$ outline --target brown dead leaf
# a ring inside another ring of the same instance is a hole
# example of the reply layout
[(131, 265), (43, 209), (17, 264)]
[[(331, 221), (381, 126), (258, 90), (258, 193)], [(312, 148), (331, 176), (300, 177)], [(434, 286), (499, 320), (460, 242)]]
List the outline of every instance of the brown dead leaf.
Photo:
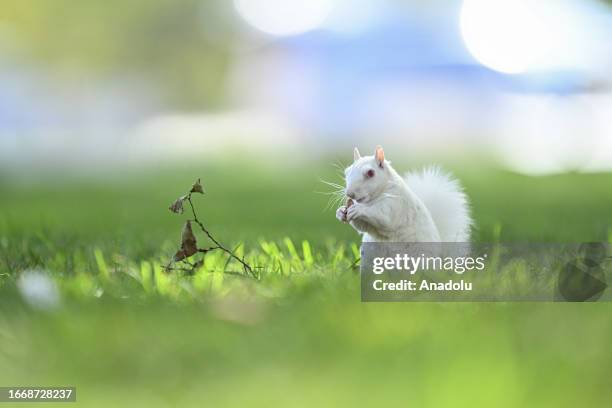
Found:
[(170, 210), (171, 211), (178, 214), (182, 214), (184, 211), (183, 203), (186, 198), (186, 196), (181, 196), (174, 202), (173, 202), (169, 208)]
[(204, 194), (205, 192), (200, 179), (198, 179), (193, 185), (190, 191), (192, 193), (199, 193)]
[(182, 232), (182, 236), (181, 249), (184, 253), (185, 257), (189, 257), (193, 255), (198, 252), (196, 237), (193, 233), (190, 221), (186, 221)]

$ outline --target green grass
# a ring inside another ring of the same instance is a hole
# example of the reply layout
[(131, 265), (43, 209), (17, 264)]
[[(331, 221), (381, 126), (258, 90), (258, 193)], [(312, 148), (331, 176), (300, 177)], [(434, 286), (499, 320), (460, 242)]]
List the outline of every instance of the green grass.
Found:
[[(324, 211), (328, 197), (314, 192), (325, 190), (319, 179), (336, 177), (326, 166), (254, 166), (237, 169), (218, 163), (196, 167), (81, 176), (49, 174), (32, 182), (5, 173), (0, 182), (0, 385), (77, 385), (79, 406), (343, 406), (347, 405), (436, 406), (606, 406), (610, 396), (612, 322), (609, 304), (470, 304), (436, 303), (367, 304), (359, 303), (359, 276), (355, 267), (357, 236), (350, 228), (336, 221), (332, 210)], [(574, 242), (607, 240), (612, 222), (612, 174), (573, 174), (534, 178), (496, 170), (495, 168), (454, 167), (471, 198), (476, 221), (475, 240), (481, 242)], [(218, 238), (232, 248), (237, 245), (258, 268), (259, 281), (227, 272), (241, 269), (218, 254), (207, 256), (206, 265), (193, 276), (169, 275), (160, 270), (178, 246), (183, 216), (171, 214), (166, 207), (200, 176), (209, 194), (195, 201), (202, 219)], [(61, 290), (61, 306), (53, 310), (39, 311), (25, 304), (15, 286), (18, 275), (28, 269), (48, 270)]]

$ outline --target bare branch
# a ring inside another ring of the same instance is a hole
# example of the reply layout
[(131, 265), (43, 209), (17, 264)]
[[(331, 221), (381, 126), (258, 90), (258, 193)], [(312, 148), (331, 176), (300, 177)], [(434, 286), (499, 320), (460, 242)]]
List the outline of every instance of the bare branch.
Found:
[[(193, 264), (187, 261), (188, 258), (197, 253), (205, 254), (214, 250), (221, 250), (229, 255), (228, 260), (225, 265), (224, 269), (226, 269), (230, 261), (233, 259), (242, 265), (244, 271), (257, 280), (257, 275), (251, 266), (242, 258), (242, 259), (234, 253), (237, 248), (232, 251), (223, 245), (215, 238), (198, 217), (192, 199), (192, 194), (197, 193), (204, 194), (204, 189), (201, 183), (199, 178), (193, 185), (190, 191), (185, 195), (180, 197), (170, 206), (170, 210), (176, 213), (183, 213), (183, 202), (188, 201), (194, 220), (188, 220), (185, 224), (183, 229), (181, 247), (175, 254), (172, 261), (165, 267), (165, 271), (180, 270), (192, 274), (203, 264), (203, 259)], [(199, 226), (201, 230), (214, 245), (208, 248), (197, 248), (197, 242), (191, 227), (191, 221), (195, 222)], [(175, 268), (171, 266), (173, 262), (180, 262), (187, 263), (192, 268)]]

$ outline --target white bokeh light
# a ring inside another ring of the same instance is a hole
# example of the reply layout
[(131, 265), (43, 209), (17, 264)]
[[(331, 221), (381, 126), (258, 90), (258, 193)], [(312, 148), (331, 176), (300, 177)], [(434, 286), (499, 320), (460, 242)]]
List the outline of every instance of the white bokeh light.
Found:
[(250, 25), (257, 29), (266, 33), (281, 36), (299, 34), (320, 27), (325, 21), (331, 12), (334, 0), (234, 0), (234, 4), (237, 11), (244, 20)]
[(520, 0), (465, 0), (461, 9), (460, 22), (461, 32), (465, 43), (472, 56), (482, 64), (492, 69), (506, 73), (522, 73), (531, 68), (545, 50), (544, 43), (545, 29), (528, 5)]

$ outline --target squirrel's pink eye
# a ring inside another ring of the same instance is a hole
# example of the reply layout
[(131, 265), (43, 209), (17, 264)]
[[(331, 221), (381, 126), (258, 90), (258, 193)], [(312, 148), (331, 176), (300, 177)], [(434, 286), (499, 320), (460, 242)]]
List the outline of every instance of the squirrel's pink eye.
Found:
[(367, 171), (366, 175), (368, 178), (372, 178), (375, 174), (374, 170), (371, 169)]

